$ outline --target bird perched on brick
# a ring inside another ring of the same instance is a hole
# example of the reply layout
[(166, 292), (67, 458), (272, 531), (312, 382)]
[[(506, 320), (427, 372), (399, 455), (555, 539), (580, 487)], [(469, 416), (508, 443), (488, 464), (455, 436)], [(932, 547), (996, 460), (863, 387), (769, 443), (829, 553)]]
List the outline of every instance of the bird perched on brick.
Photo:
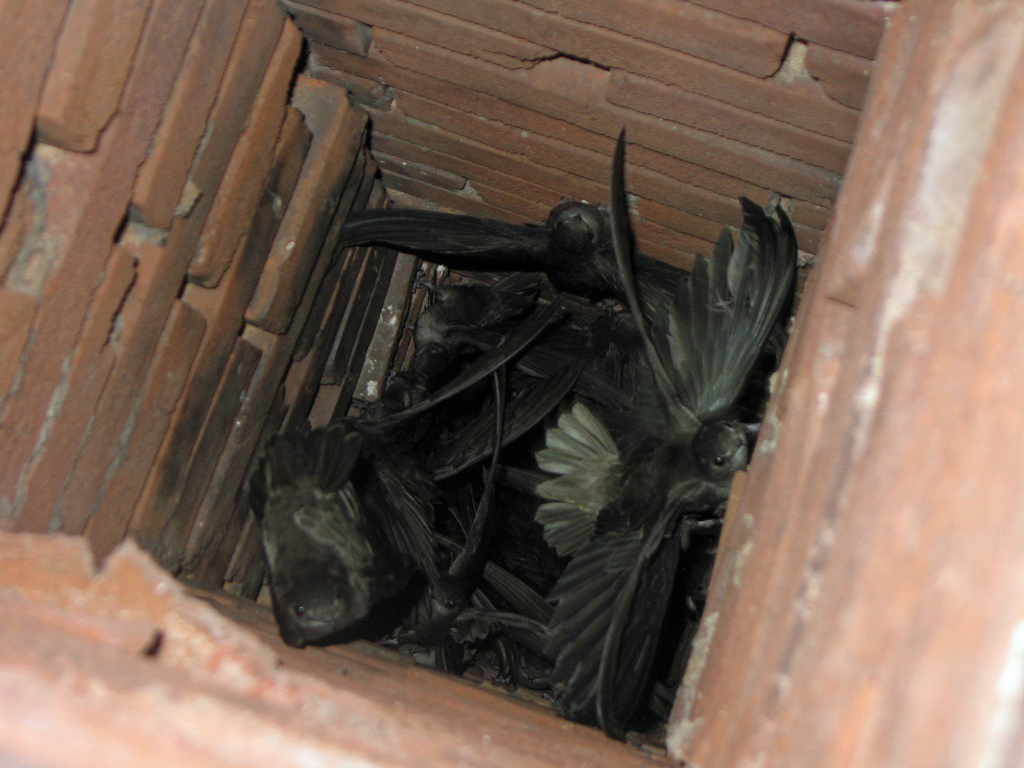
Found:
[(648, 322), (642, 313), (632, 277), (624, 183), (624, 136), (620, 135), (612, 170), (611, 211), (612, 241), (626, 298), (638, 328), (651, 390), (636, 407), (623, 412), (577, 401), (546, 434), (546, 447), (537, 453), (538, 466), (553, 476), (536, 486), (544, 502), (536, 513), (550, 544), (572, 558), (548, 598), (555, 604), (548, 655), (556, 659), (552, 678), (561, 686), (560, 702), (567, 717), (597, 723), (606, 733), (619, 737), (647, 690), (652, 662), (680, 557), (693, 527), (710, 518), (727, 497), (733, 474), (747, 465), (751, 428), (735, 419), (733, 409), (753, 365), (793, 288), (797, 246), (789, 220), (780, 208), (777, 222), (749, 200), (741, 199), (744, 221), (737, 244), (725, 233), (709, 261), (698, 255), (691, 275), (679, 281), (674, 300)]

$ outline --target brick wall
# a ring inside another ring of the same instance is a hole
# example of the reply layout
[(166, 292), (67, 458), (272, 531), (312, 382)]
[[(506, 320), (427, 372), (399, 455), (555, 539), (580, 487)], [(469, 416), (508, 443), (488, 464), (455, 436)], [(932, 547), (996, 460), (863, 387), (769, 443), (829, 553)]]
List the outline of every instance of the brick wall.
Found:
[[(284, 419), (305, 419), (351, 295), (362, 295), (348, 322), (362, 329), (364, 312), (378, 313), (383, 291), (369, 284), (379, 276), (386, 289), (395, 255), (355, 252), (329, 266), (341, 219), (352, 206), (383, 203), (383, 192), (365, 148), (366, 115), (351, 107), (339, 86), (295, 74), (305, 45), (300, 32), (274, 0), (223, 2), (216, 0), (49, 0), (43, 3), (0, 2), (0, 73), (8, 85), (0, 126), (0, 527), (19, 531), (83, 533), (102, 556), (129, 532), (171, 569), (219, 584), (228, 568), (249, 511), (239, 491), (259, 442)], [(351, 393), (361, 355), (358, 345), (339, 373)], [(320, 282), (329, 268), (353, 276), (340, 284)], [(290, 366), (301, 385), (279, 391)], [(239, 562), (249, 563), (257, 551), (250, 545)]]
[(695, 251), (709, 251), (723, 224), (739, 224), (738, 194), (764, 202), (771, 190), (789, 199), (802, 251), (815, 254), (850, 151), (879, 38), (894, 4), (846, 0), (797, 0), (788, 3), (660, 0), (573, 2), (562, 0), (282, 0), (311, 41), (310, 72), (350, 88), (372, 116), (372, 148), (389, 191), (404, 193), (403, 204), (440, 205), (468, 213), (538, 222), (562, 197), (604, 202), (614, 137), (624, 125), (630, 139), (628, 187), (636, 197), (638, 239), (644, 252), (687, 267)]

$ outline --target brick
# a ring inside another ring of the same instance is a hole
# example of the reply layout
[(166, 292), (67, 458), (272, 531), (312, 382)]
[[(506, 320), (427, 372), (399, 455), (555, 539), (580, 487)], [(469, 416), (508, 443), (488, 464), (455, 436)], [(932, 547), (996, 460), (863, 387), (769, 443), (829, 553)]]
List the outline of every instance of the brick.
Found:
[(324, 40), (329, 45), (346, 50), (343, 37), (349, 24), (344, 19), (356, 20), (377, 29), (385, 29), (400, 33), (511, 69), (528, 66), (533, 62), (556, 55), (555, 49), (507, 34), (500, 26), (467, 22), (444, 9), (439, 13), (417, 4), (395, 0), (315, 0), (309, 3), (289, 2), (285, 5), (290, 9), (306, 5), (320, 10), (321, 24), (332, 17), (338, 19), (340, 44), (334, 45), (332, 40)]
[(86, 527), (86, 534), (95, 553), (106, 554), (124, 537), (134, 504), (139, 495), (164, 436), (205, 330), (205, 318), (182, 301), (176, 301), (171, 310), (167, 325), (160, 337), (152, 364), (138, 393), (129, 403), (131, 414), (102, 492), (93, 497), (97, 506)]
[(240, 2), (207, 2), (196, 26), (161, 124), (154, 138), (151, 152), (140, 169), (132, 200), (142, 220), (150, 226), (162, 229), (169, 228), (201, 139), (207, 127), (207, 121), (241, 22), (245, 5)]
[(21, 531), (44, 532), (59, 530), (71, 534), (82, 533), (85, 519), (63, 519), (58, 512), (62, 495), (79, 491), (68, 483), (75, 463), (92, 461), (89, 442), (83, 440), (96, 413), (96, 407), (113, 366), (115, 355), (109, 342), (116, 331), (119, 314), (129, 288), (135, 277), (134, 259), (125, 251), (115, 248), (108, 261), (102, 283), (97, 290), (70, 363), (65, 395), (58, 414), (49, 430), (48, 439), (35, 450), (25, 481), (25, 499), (18, 514), (17, 527)]
[[(374, 402), (380, 398), (400, 339), (404, 331), (404, 321), (407, 316), (413, 293), (411, 289), (416, 276), (419, 262), (414, 256), (398, 253), (374, 334), (365, 354), (365, 361), (359, 377), (354, 386), (353, 399)], [(311, 424), (315, 427), (324, 425), (335, 405), (332, 401), (330, 408), (323, 408), (323, 417), (316, 418), (310, 413)], [(319, 393), (313, 410), (321, 398)]]
[(288, 212), (246, 315), (247, 321), (279, 333), (287, 329), (311, 270), (313, 261), (320, 250), (341, 199), (347, 176), (362, 142), (367, 118), (364, 113), (350, 106), (344, 92), (339, 87), (302, 76), (296, 86), (293, 102), (303, 113), (314, 138), (296, 190), (296, 205)]
[[(472, 63), (449, 52), (433, 49), (430, 53), (438, 58), (431, 60), (424, 49), (413, 58), (411, 50), (404, 50), (410, 65), (422, 68), (425, 61), (437, 70), (459, 73), (459, 79), (472, 80), (472, 87), (498, 92), (529, 109), (535, 109), (613, 139), (625, 123), (633, 142), (723, 174), (733, 176), (765, 188), (776, 187), (789, 196), (820, 202), (831, 198), (838, 180), (836, 175), (825, 170), (704, 131), (700, 131), (629, 110), (603, 104), (584, 111), (575, 110), (513, 80), (497, 68)], [(424, 116), (424, 109), (437, 110), (430, 105), (435, 95), (431, 93), (426, 101), (408, 93), (399, 106), (410, 116), (454, 130), (461, 124), (463, 134), (492, 144), (495, 140), (487, 138), (489, 126), (471, 113), (447, 112), (444, 122)], [(354, 57), (313, 46), (317, 59), (364, 75), (399, 83), (404, 71), (377, 61)], [(511, 132), (506, 124), (490, 128), (490, 135), (499, 134), (520, 136), (519, 132)], [(598, 178), (606, 179), (606, 170)]]
[[(65, 374), (64, 363), (78, 336), (101, 269), (109, 255), (115, 235), (123, 223), (135, 173), (144, 158), (201, 5), (195, 0), (154, 0), (118, 111), (102, 133), (96, 152), (86, 155), (40, 146), (38, 152), (62, 157), (46, 187), (48, 199), (64, 194), (73, 204), (47, 209), (46, 231), (59, 235), (52, 241), (53, 263), (39, 289), (42, 300), (33, 331), (33, 341), (24, 358), (23, 379), (33, 383), (9, 399), (0, 418), (0, 438), (6, 449), (0, 460), (0, 496), (12, 497), (23, 469), (48, 418), (47, 411)], [(59, 187), (73, 181), (66, 190)]]
[[(227, 577), (236, 548), (241, 546), (252, 521), (248, 500), (248, 479), (254, 469), (263, 445), (279, 428), (284, 416), (282, 385), (268, 411), (255, 412), (251, 406), (252, 398), (248, 397), (242, 404), (199, 508), (197, 519), (211, 521), (203, 526), (193, 526), (183, 554), (182, 570), (191, 578), (220, 587)], [(249, 391), (255, 391), (266, 384), (262, 369), (257, 367)]]
[(40, 227), (40, 217), (37, 217), (37, 201), (32, 198), (37, 186), (32, 179), (23, 177), (11, 196), (7, 214), (0, 227), (0, 283), (4, 283), (11, 267), (22, 253), (27, 242)]
[(811, 42), (807, 48), (805, 64), (810, 75), (819, 81), (827, 94), (841, 103), (855, 109), (860, 109), (864, 102), (869, 82), (874, 69), (874, 64), (872, 60), (828, 48)]
[(18, 291), (0, 287), (0, 405), (15, 381), (19, 360), (32, 326), (32, 320), (37, 308), (37, 303), (34, 298)]
[(414, 162), (376, 151), (374, 158), (381, 170), (421, 180), (432, 185), (456, 191), (465, 187), (467, 182), (467, 178), (428, 165)]
[(98, 137), (117, 109), (129, 74), (150, 6), (150, 0), (77, 0), (70, 7), (38, 106), (37, 128), (40, 139), (69, 150), (87, 152), (96, 149)]
[[(421, 0), (426, 5), (443, 4), (450, 13), (466, 20), (484, 23), (498, 18), (506, 31), (552, 47), (564, 54), (607, 69), (619, 69), (653, 78), (747, 110), (847, 141), (852, 141), (858, 116), (857, 112), (832, 101), (812, 82), (788, 82), (775, 78), (759, 78), (660, 46), (596, 27), (558, 18), (507, 0), (470, 0), (451, 6), (444, 0)], [(374, 42), (377, 48), (392, 64), (423, 72), (440, 74), (446, 79), (465, 76), (457, 65), (459, 53), (431, 51), (435, 46), (423, 43), (420, 51), (389, 30), (375, 30)], [(504, 83), (486, 84), (494, 76), (481, 67), (468, 74), (485, 82), (475, 82), (474, 86), (500, 97)], [(526, 78), (528, 73), (508, 71), (506, 75)]]
[[(327, 311), (333, 297), (348, 277), (349, 254), (340, 252), (333, 257), (332, 264), (325, 276), (309, 313), (309, 317), (299, 335), (293, 351), (293, 364), (303, 359), (320, 333), (320, 321)], [(378, 177), (377, 167), (365, 149), (358, 154), (347, 179), (342, 201), (339, 207), (338, 218), (347, 217), (348, 210), (364, 208)]]
[[(22, 162), (31, 140), (37, 104), (68, 4), (68, 0), (44, 0), (27, 4), (19, 0), (1, 0), (0, 5), (0, 81), (4, 83), (4, 109), (0, 115), (0, 221), (8, 208), (11, 193), (17, 182)], [(4, 273), (2, 257), (0, 259), (0, 276)]]
[(233, 151), (216, 195), (189, 269), (190, 279), (210, 289), (217, 285), (248, 226), (259, 201), (264, 182), (274, 160), (273, 150), (284, 119), (288, 94), (303, 41), (297, 27), (287, 22), (268, 66), (264, 81), (257, 94), (248, 123)]
[(726, 14), (713, 11), (692, 3), (675, 0), (635, 0), (631, 2), (608, 0), (583, 4), (561, 0), (550, 9), (563, 16), (585, 24), (598, 26), (722, 65), (761, 78), (767, 77), (774, 73), (782, 59), (789, 39), (788, 35), (761, 25)]
[(887, 20), (895, 13), (895, 4), (857, 0), (794, 0), (783, 5), (767, 0), (689, 0), (693, 3), (766, 25), (785, 33), (855, 55), (873, 60)]
[(219, 385), (247, 306), (270, 248), (292, 196), (297, 176), (293, 158), (277, 156), (269, 175), (270, 186), (262, 191), (258, 208), (228, 270), (215, 289), (206, 289), (194, 284), (187, 285), (182, 299), (203, 315), (207, 323), (207, 339), (197, 355), (184, 392), (158, 456), (156, 464), (137, 503), (131, 526), (136, 538), (161, 558), (170, 557), (171, 553), (157, 551), (160, 532), (172, 515), (176, 514), (196, 441), (201, 439), (203, 426), (207, 421), (210, 403)]
[(226, 364), (223, 377), (210, 403), (208, 417), (197, 440), (188, 469), (181, 483), (182, 491), (176, 505), (175, 514), (167, 521), (159, 535), (158, 552), (175, 573), (180, 566), (186, 543), (194, 525), (200, 529), (208, 525), (217, 525), (224, 510), (216, 510), (220, 515), (200, 516), (198, 507), (208, 486), (250, 385), (256, 367), (262, 354), (261, 350), (239, 337)]
[(355, 55), (364, 56), (368, 53), (372, 40), (372, 26), (297, 2), (282, 0), (282, 4), (307, 39), (323, 43)]
[(407, 194), (426, 199), (459, 212), (469, 215), (527, 222), (535, 222), (546, 214), (551, 208), (537, 205), (528, 200), (517, 198), (513, 207), (495, 205), (484, 200), (480, 195), (463, 192), (453, 192), (449, 190), (432, 186), (421, 181), (402, 176), (381, 173), (385, 186), (389, 189), (394, 189)]
[(248, 4), (215, 100), (207, 122), (207, 126), (186, 185), (195, 191), (197, 202), (186, 210), (179, 211), (172, 228), (169, 244), (173, 243), (175, 250), (190, 259), (201, 234), (219, 185), (239, 137), (245, 127), (268, 65), (280, 38), (285, 16), (274, 0), (249, 0)]
[(607, 96), (610, 103), (709, 132), (816, 166), (838, 174), (844, 170), (851, 148), (851, 144), (737, 108), (730, 105), (646, 78), (618, 71), (611, 74)]

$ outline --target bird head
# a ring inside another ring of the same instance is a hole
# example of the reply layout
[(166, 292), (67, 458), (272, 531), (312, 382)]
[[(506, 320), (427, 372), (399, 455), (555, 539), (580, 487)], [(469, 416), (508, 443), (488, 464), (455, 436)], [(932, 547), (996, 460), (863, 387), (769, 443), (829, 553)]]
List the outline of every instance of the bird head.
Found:
[(693, 455), (698, 468), (710, 481), (728, 481), (736, 472), (745, 468), (749, 458), (748, 432), (743, 425), (735, 422), (719, 421), (702, 426), (695, 435), (692, 442)]

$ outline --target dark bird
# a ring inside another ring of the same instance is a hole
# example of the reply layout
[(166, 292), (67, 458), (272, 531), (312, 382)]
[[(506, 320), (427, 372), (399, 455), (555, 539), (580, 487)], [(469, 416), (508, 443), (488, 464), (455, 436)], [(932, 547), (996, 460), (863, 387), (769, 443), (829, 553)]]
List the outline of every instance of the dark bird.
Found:
[[(559, 314), (558, 302), (538, 307), (471, 365), (429, 397), (405, 410), (374, 421), (345, 418), (319, 430), (304, 429), (272, 437), (250, 481), (249, 500), (261, 528), (275, 613), (283, 640), (293, 646), (329, 641), (364, 628), (376, 607), (398, 596), (408, 586), (441, 583), (431, 525), (437, 491), (434, 478), (424, 465), (428, 451), (408, 438), (419, 431), (409, 425), (449, 399), (462, 394), (521, 353)], [(492, 412), (482, 412), (464, 428), (467, 436), (451, 450), (463, 463), (455, 471), (487, 457), (493, 449), (490, 432), (479, 429), (478, 422), (495, 419)], [(405, 612), (384, 622), (392, 628), (405, 618)]]
[(648, 321), (641, 312), (631, 269), (623, 170), (624, 134), (616, 146), (611, 182), (611, 237), (627, 303), (638, 328), (649, 387), (626, 412), (577, 401), (546, 434), (546, 448), (536, 453), (539, 467), (554, 476), (536, 486), (545, 501), (536, 513), (550, 544), (572, 558), (549, 597), (555, 606), (547, 654), (556, 659), (552, 678), (561, 686), (560, 703), (567, 717), (596, 723), (608, 734), (619, 737), (649, 688), (651, 666), (679, 561), (693, 527), (714, 518), (715, 510), (726, 500), (733, 475), (748, 463), (751, 428), (735, 419), (733, 408), (793, 286), (797, 244), (789, 220), (780, 208), (777, 223), (758, 206), (741, 197), (744, 223), (736, 245), (726, 231), (708, 261), (698, 255), (692, 273), (679, 281), (673, 300)]
[[(342, 230), (340, 244), (346, 246), (373, 244), (384, 245), (419, 255), (431, 261), (461, 270), (543, 272), (557, 290), (594, 300), (613, 298), (626, 302), (625, 290), (616, 264), (608, 212), (599, 206), (584, 202), (570, 201), (555, 206), (543, 224), (515, 224), (499, 220), (439, 212), (397, 208), (361, 210), (350, 213)], [(676, 267), (637, 254), (635, 265), (645, 304), (668, 302), (681, 272)]]

